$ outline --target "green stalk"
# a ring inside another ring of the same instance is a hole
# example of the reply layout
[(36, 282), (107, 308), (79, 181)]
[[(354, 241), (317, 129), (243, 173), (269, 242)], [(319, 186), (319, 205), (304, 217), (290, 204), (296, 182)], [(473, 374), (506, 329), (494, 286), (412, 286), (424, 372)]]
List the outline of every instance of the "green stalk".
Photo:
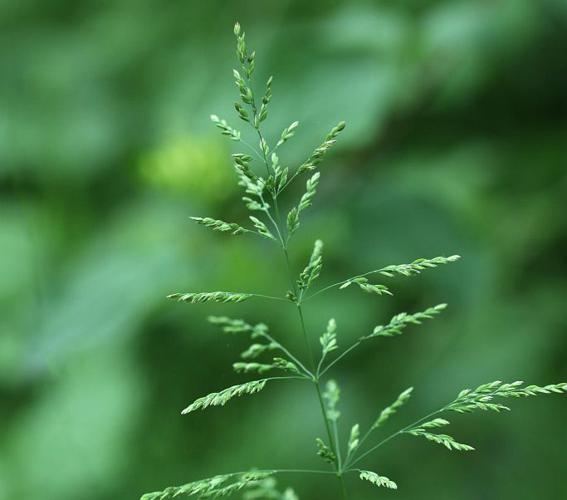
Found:
[[(329, 442), (332, 451), (335, 455), (336, 459), (335, 466), (337, 476), (341, 484), (341, 489), (344, 500), (348, 500), (348, 495), (345, 484), (343, 479), (339, 456), (338, 439), (336, 443), (329, 424), (328, 414), (325, 406), (321, 391), (319, 377), (315, 375), (313, 380), (315, 387)], [(316, 368), (314, 356), (305, 325), (303, 310), (300, 302), (297, 307), (301, 328), (308, 352), (310, 365), (314, 373)], [(291, 286), (293, 292), (297, 297), (297, 290), (291, 270), (288, 251), (286, 247), (282, 245)]]
[[(347, 500), (348, 496), (342, 474), (340, 452), (337, 431), (334, 438), (330, 426), (327, 412), (321, 391), (319, 376), (315, 375), (316, 371), (316, 365), (314, 356), (307, 332), (301, 302), (301, 297), (298, 296), (296, 284), (293, 277), (287, 246), (287, 242), (288, 238), (284, 239), (281, 227), (282, 224), (277, 199), (277, 194), (273, 194), (275, 220), (267, 208), (266, 213), (276, 230), (280, 241), (280, 245), (284, 254), (288, 276), (292, 290), (298, 301), (297, 308), (300, 321), (301, 329), (307, 349), (312, 375), (312, 380), (315, 386), (319, 403), (331, 449), (336, 458), (335, 461), (336, 474), (341, 484), (341, 488), (344, 499)], [(261, 152), (268, 176), (270, 175), (270, 164), (266, 152)], [(254, 96), (253, 94), (251, 108), (255, 119), (258, 113)], [(265, 140), (259, 125), (255, 128), (261, 142)], [(249, 80), (250, 89), (252, 87)]]

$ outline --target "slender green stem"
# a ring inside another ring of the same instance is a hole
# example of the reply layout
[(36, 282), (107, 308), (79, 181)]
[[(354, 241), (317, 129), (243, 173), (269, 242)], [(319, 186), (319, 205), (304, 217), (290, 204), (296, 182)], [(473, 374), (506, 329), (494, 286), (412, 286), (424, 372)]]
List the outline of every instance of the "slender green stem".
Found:
[[(289, 240), (289, 234), (287, 234), (285, 240), (280, 228), (281, 220), (277, 199), (277, 194), (273, 194), (275, 221), (268, 208), (265, 212), (276, 231), (283, 251), (291, 287), (293, 292), (298, 299), (297, 308), (303, 335), (307, 349), (311, 367), (311, 371), (308, 370), (300, 363), (304, 370), (311, 375), (311, 379), (314, 383), (316, 390), (330, 445), (337, 458), (335, 463), (336, 469), (335, 474), (339, 477), (344, 499), (348, 498), (344, 481), (341, 475), (341, 462), (338, 438), (338, 432), (335, 426), (335, 436), (334, 440), (329, 424), (329, 420), (321, 392), (319, 377), (314, 375), (316, 368), (314, 356), (305, 325), (301, 302), (303, 290), (300, 297), (298, 297), (296, 284), (293, 278), (287, 247)], [(270, 174), (270, 164), (265, 151), (262, 147), (262, 154), (268, 177)], [(252, 101), (251, 106), (254, 118), (254, 123), (256, 123), (257, 111), (254, 95), (252, 93)], [(259, 126), (254, 125), (261, 143), (266, 143)], [(263, 198), (260, 194), (261, 201), (265, 205)], [(248, 81), (250, 88), (252, 87), (250, 81)]]
[(239, 141), (246, 146), (253, 152), (255, 153), (258, 158), (258, 159), (263, 160), (263, 158), (254, 146), (253, 146), (243, 139), (241, 137)]
[(300, 320), (301, 328), (306, 345), (311, 366), (312, 371), (315, 372), (315, 362), (313, 353), (310, 341), (307, 332), (305, 324), (302, 306), (298, 303), (297, 308)]
[(295, 379), (306, 380), (310, 380), (309, 378), (303, 375), (299, 375), (297, 376), (284, 376), (268, 377), (262, 380), (270, 381), (275, 380), (288, 380)]
[(360, 455), (358, 458), (351, 462), (348, 466), (351, 467), (355, 465), (368, 455), (391, 440), (415, 426), (446, 410), (446, 406), (440, 409), (430, 413), (405, 427), (390, 435), (368, 450)]
[[(272, 224), (274, 228), (275, 229), (279, 239), (282, 246), (284, 245), (284, 240), (280, 231), (280, 230), (279, 226), (272, 216), (269, 209), (267, 208), (263, 210)], [(260, 200), (264, 206), (266, 205), (265, 201), (262, 195), (260, 194), (259, 196)]]
[(335, 472), (327, 470), (321, 470), (299, 469), (275, 469), (274, 472), (281, 473), (301, 473), (320, 474), (335, 475)]
[[(315, 377), (314, 382), (316, 390), (330, 446), (333, 453), (335, 454), (336, 458), (335, 466), (337, 475), (341, 484), (341, 487), (344, 499), (347, 500), (348, 496), (342, 476), (340, 450), (340, 446), (338, 436), (338, 432), (336, 426), (336, 422), (333, 422), (334, 430), (334, 437), (329, 424), (329, 419), (321, 391), (319, 377)], [(307, 346), (313, 371), (315, 371), (315, 362), (306, 329), (301, 304), (297, 304), (301, 326)]]
[[(330, 446), (332, 451), (337, 458), (335, 463), (336, 473), (340, 481), (344, 499), (348, 499), (345, 485), (341, 475), (341, 466), (339, 460), (338, 439), (335, 441), (329, 425), (329, 420), (322, 395), (320, 385), (319, 377), (315, 377), (313, 380), (315, 387)], [(315, 362), (311, 346), (307, 332), (301, 302), (297, 302), (297, 307), (301, 328), (308, 352), (312, 371), (315, 372)], [(283, 250), (291, 286), (294, 293), (297, 297), (297, 288), (293, 279), (287, 246), (281, 245)]]
[[(275, 216), (277, 223), (281, 226), (283, 226), (281, 219), (277, 197), (277, 195), (274, 195), (273, 197)], [(286, 227), (286, 231), (285, 245), (283, 239), (282, 240), (282, 245), (287, 252), (287, 246), (289, 242), (289, 233), (287, 230), (287, 225)], [(283, 234), (283, 229), (281, 231)]]
[(254, 293), (250, 293), (246, 295), (250, 295), (254, 297), (262, 298), (271, 300), (275, 300), (289, 302), (289, 300), (285, 298), (261, 294)]
[(370, 271), (363, 274), (356, 275), (347, 279), (334, 283), (323, 288), (311, 294), (305, 298), (305, 301), (309, 300), (320, 294), (321, 294), (328, 290), (346, 283), (357, 278), (361, 278), (373, 274), (379, 273), (385, 270), (384, 268), (374, 270)]
[(280, 192), (283, 192), (295, 179), (299, 174), (299, 170), (296, 170), (284, 185), (281, 190)]
[(242, 232), (247, 233), (249, 233), (264, 239), (266, 238), (265, 236), (261, 234), (256, 231), (244, 228), (243, 227), (244, 231)]
[(287, 251), (287, 247), (283, 246), (282, 247), (285, 259), (286, 267), (290, 284), (291, 289), (296, 296), (297, 294), (297, 289), (296, 284), (293, 277), (293, 273), (291, 267), (288, 250)]
[(279, 349), (283, 352), (299, 366), (308, 375), (310, 379), (314, 379), (313, 373), (305, 367), (303, 363), (286, 348), (280, 343), (267, 333), (262, 333), (263, 336), (271, 342), (275, 343)]
[(326, 366), (320, 374), (321, 376), (325, 374), (328, 370), (344, 357), (353, 350), (357, 347), (359, 346), (362, 341), (360, 340), (354, 344), (347, 349), (342, 353), (330, 363)]
[(345, 283), (350, 280), (346, 279), (348, 280), (341, 281), (325, 287), (311, 294), (305, 298), (305, 301), (309, 300), (322, 293), (334, 287), (341, 285)]
[(335, 442), (336, 445), (337, 463), (339, 471), (343, 470), (342, 469), (342, 462), (341, 449), (338, 430), (337, 420), (333, 418), (332, 423), (332, 429)]
[(341, 484), (342, 494), (344, 499), (347, 500), (348, 500), (348, 494), (344, 480), (343, 475), (343, 473), (342, 473), (338, 476)]
[[(331, 450), (334, 454), (338, 457), (335, 444), (334, 443), (333, 434), (332, 434), (327, 413), (321, 391), (320, 385), (318, 381), (314, 382), (318, 398), (319, 403), (324, 420), (326, 430)], [(338, 462), (334, 465), (336, 465), (337, 472), (339, 472)]]
[(316, 371), (316, 376), (318, 380), (322, 374), (321, 371), (322, 366), (325, 360), (325, 354), (323, 354), (320, 359), (319, 363), (318, 363)]

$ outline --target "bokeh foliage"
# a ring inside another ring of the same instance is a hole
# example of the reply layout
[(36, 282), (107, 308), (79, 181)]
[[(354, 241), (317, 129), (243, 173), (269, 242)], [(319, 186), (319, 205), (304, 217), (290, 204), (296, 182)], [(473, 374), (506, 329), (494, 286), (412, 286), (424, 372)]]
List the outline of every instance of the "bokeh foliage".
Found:
[[(311, 249), (313, 234), (326, 240), (326, 268), (322, 279), (329, 283), (379, 266), (442, 254), (462, 254), (460, 263), (394, 286), (396, 297), (362, 297), (347, 290), (312, 301), (308, 319), (311, 332), (322, 333), (329, 315), (336, 317), (341, 338), (356, 338), (400, 310), (415, 310), (447, 300), (449, 313), (409, 335), (368, 349), (342, 366), (344, 419), (379, 410), (404, 388), (415, 385), (415, 397), (398, 422), (418, 416), (451, 398), (457, 389), (495, 379), (524, 379), (542, 384), (567, 378), (567, 250), (567, 121), (567, 6), (563, 0), (435, 1), (169, 1), (71, 1), (7, 0), (0, 5), (0, 399), (0, 498), (85, 499), (136, 498), (141, 492), (251, 466), (281, 467), (317, 465), (313, 442), (321, 421), (309, 393), (282, 386), (217, 411), (183, 417), (178, 412), (195, 397), (243, 379), (229, 370), (240, 340), (219, 335), (203, 320), (207, 314), (231, 312), (231, 306), (190, 306), (166, 302), (165, 294), (181, 289), (232, 289), (281, 294), (287, 282), (277, 254), (269, 246), (243, 236), (232, 240), (189, 223), (189, 214), (239, 221), (246, 215), (234, 189), (228, 145), (207, 120), (210, 113), (232, 117), (233, 21), (240, 20), (262, 57), (258, 76), (276, 75), (269, 135), (298, 118), (302, 130), (282, 154), (282, 162), (299, 162), (337, 120), (345, 119), (349, 125), (323, 173), (317, 202), (304, 221), (292, 253), (298, 264)], [(367, 465), (399, 482), (398, 499), (521, 499), (566, 497), (567, 447), (564, 397), (515, 403), (519, 410), (505, 416), (455, 420), (459, 435), (480, 452), (454, 457), (435, 447), (407, 440), (386, 448)], [(267, 321), (276, 333), (302, 349), (292, 311), (270, 304), (247, 303), (238, 308), (251, 321)], [(302, 498), (331, 498), (324, 481), (299, 479), (293, 485)], [(372, 498), (373, 489), (353, 483), (356, 498)]]

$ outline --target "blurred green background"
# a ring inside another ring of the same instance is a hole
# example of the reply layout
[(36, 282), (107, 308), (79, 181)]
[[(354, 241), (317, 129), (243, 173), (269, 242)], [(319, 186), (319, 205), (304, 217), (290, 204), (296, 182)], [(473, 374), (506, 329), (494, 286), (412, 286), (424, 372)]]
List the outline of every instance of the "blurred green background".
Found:
[[(324, 169), (320, 190), (291, 250), (296, 269), (304, 263), (316, 236), (327, 243), (321, 285), (388, 264), (458, 252), (463, 260), (417, 277), (391, 280), (395, 298), (369, 296), (353, 289), (331, 293), (306, 305), (307, 322), (315, 342), (330, 316), (336, 317), (343, 346), (400, 310), (415, 311), (446, 300), (451, 305), (446, 314), (398, 338), (373, 343), (350, 358), (335, 372), (342, 389), (343, 434), (358, 420), (364, 428), (404, 388), (414, 385), (416, 395), (384, 432), (390, 432), (445, 403), (462, 388), (497, 379), (547, 383), (567, 380), (567, 57), (567, 2), (559, 0), (431, 1), (126, 1), (4, 0), (0, 5), (0, 499), (137, 499), (141, 493), (219, 473), (253, 467), (320, 467), (313, 440), (323, 429), (313, 390), (300, 384), (274, 384), (257, 396), (235, 400), (225, 408), (182, 417), (179, 411), (196, 397), (246, 379), (230, 369), (247, 340), (220, 335), (204, 321), (207, 314), (226, 314), (270, 324), (273, 334), (304, 353), (292, 306), (251, 301), (239, 306), (192, 306), (165, 301), (167, 292), (222, 289), (282, 294), (287, 284), (280, 256), (270, 244), (245, 237), (231, 238), (191, 224), (188, 215), (210, 216), (243, 223), (246, 217), (230, 166), (230, 146), (207, 119), (214, 112), (237, 124), (231, 105), (237, 95), (230, 72), (235, 63), (232, 24), (239, 19), (258, 54), (258, 78), (275, 75), (273, 103), (266, 134), (272, 138), (296, 118), (301, 128), (280, 156), (285, 164), (297, 165), (339, 119), (349, 124)], [(386, 446), (363, 465), (399, 482), (398, 493), (378, 490), (351, 477), (348, 484), (352, 497), (449, 500), (567, 498), (567, 408), (565, 398), (557, 396), (514, 402), (512, 414), (455, 417), (452, 434), (480, 450), (470, 454), (447, 453), (442, 447), (406, 437)], [(282, 484), (291, 484), (303, 499), (337, 498), (333, 479), (285, 476)]]

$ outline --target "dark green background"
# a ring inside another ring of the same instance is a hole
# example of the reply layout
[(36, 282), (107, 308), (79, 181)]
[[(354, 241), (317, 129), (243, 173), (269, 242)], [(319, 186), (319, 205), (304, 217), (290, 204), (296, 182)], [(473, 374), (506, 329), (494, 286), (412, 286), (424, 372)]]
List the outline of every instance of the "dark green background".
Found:
[[(342, 388), (343, 434), (357, 421), (364, 427), (404, 388), (414, 385), (416, 395), (383, 432), (390, 432), (450, 400), (461, 388), (497, 379), (547, 383), (567, 380), (567, 126), (567, 3), (559, 0), (431, 1), (65, 1), (12, 0), (0, 3), (0, 499), (137, 499), (141, 493), (223, 472), (253, 467), (320, 467), (313, 441), (323, 428), (312, 388), (294, 383), (273, 384), (257, 396), (235, 400), (226, 407), (183, 417), (178, 412), (196, 397), (247, 378), (232, 374), (230, 365), (247, 342), (219, 334), (204, 321), (208, 314), (228, 314), (269, 323), (274, 334), (304, 353), (292, 305), (251, 301), (239, 306), (192, 306), (165, 301), (167, 292), (223, 289), (282, 294), (287, 286), (281, 255), (266, 242), (214, 234), (189, 222), (188, 215), (212, 216), (242, 223), (246, 219), (229, 161), (230, 146), (207, 120), (213, 112), (237, 122), (231, 108), (237, 93), (230, 76), (234, 61), (232, 24), (239, 19), (258, 53), (258, 77), (275, 74), (273, 106), (266, 133), (272, 139), (295, 118), (302, 123), (296, 137), (282, 153), (282, 162), (296, 166), (337, 120), (346, 119), (348, 126), (322, 173), (320, 190), (291, 250), (296, 269), (303, 265), (316, 236), (326, 240), (323, 284), (384, 265), (439, 255), (462, 254), (462, 261), (416, 277), (390, 280), (395, 298), (369, 296), (353, 289), (330, 293), (306, 305), (307, 320), (314, 342), (331, 315), (337, 319), (342, 347), (400, 310), (415, 311), (446, 300), (451, 305), (444, 315), (399, 337), (368, 344), (335, 371)], [(462, 455), (410, 437), (390, 443), (363, 465), (398, 482), (398, 493), (375, 489), (352, 476), (347, 482), (353, 497), (449, 500), (567, 498), (567, 401), (556, 396), (513, 402), (514, 412), (502, 416), (482, 414), (453, 418), (452, 434), (480, 451)], [(337, 498), (335, 479), (285, 476), (302, 499)]]

